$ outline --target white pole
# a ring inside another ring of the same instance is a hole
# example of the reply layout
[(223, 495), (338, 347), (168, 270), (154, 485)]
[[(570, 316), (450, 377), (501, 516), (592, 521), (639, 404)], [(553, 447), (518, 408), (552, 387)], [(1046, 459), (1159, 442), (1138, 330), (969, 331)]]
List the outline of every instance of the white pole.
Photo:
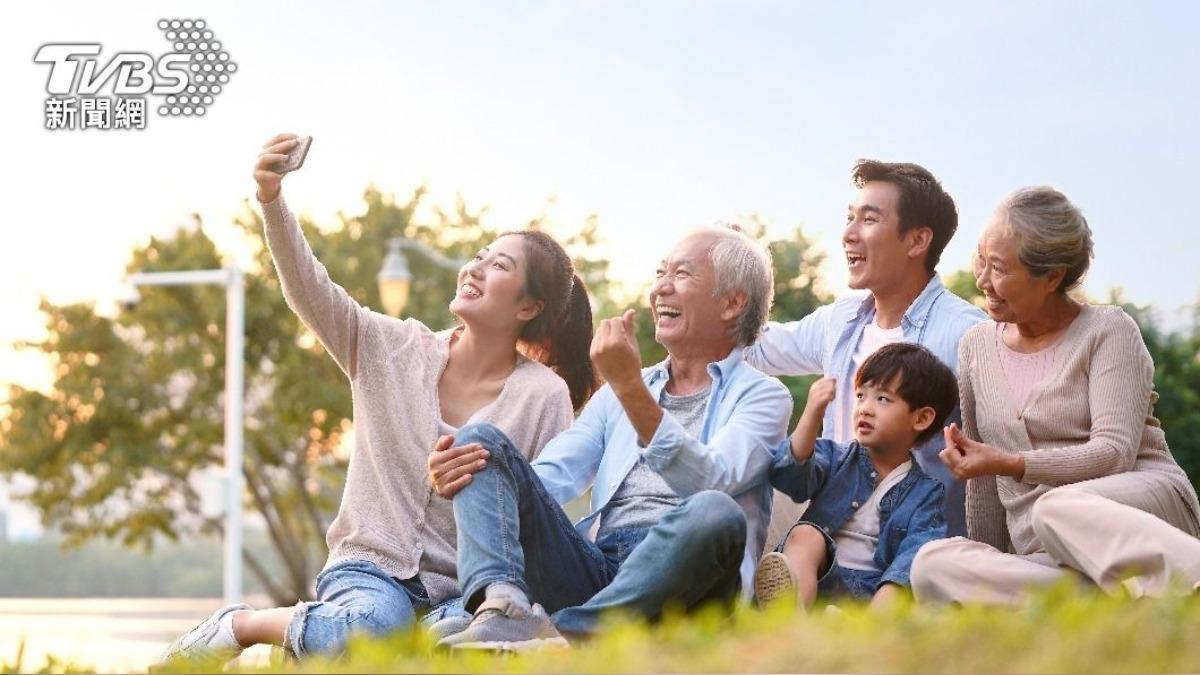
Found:
[(226, 604), (240, 603), (243, 587), (243, 540), (242, 517), (244, 421), (244, 355), (245, 291), (244, 274), (238, 266), (223, 269), (137, 273), (129, 275), (126, 281), (134, 286), (144, 285), (167, 286), (217, 283), (225, 286), (227, 303), (226, 310), (226, 355), (224, 423), (225, 459), (225, 524), (223, 596)]
[(245, 292), (244, 277), (240, 267), (228, 268), (226, 281), (227, 309), (225, 419), (226, 523), (224, 554), (224, 604), (233, 604), (241, 601), (243, 586), (242, 563), (243, 536), (242, 523), (244, 406), (244, 310)]

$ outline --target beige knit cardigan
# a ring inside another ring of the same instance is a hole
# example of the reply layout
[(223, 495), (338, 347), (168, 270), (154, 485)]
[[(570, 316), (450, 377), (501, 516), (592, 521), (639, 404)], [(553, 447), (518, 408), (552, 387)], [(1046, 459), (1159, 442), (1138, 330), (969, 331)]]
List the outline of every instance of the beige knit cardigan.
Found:
[(1129, 471), (1161, 473), (1192, 514), (1200, 520), (1200, 505), (1190, 481), (1169, 452), (1164, 432), (1151, 409), (1158, 396), (1153, 390), (1153, 364), (1136, 323), (1119, 307), (1085, 305), (1056, 346), (1054, 364), (1050, 372), (1032, 389), (1023, 408), (1016, 405), (1001, 366), (995, 321), (980, 322), (965, 334), (959, 346), (959, 375), (963, 431), (968, 437), (1009, 452), (1019, 452), (1025, 460), (1025, 473), (1021, 480), (1003, 476), (980, 477), (968, 480), (966, 510), (969, 537), (1003, 550), (1025, 555), (1042, 549), (1031, 525), (1031, 508), (1039, 496), (1055, 487)]

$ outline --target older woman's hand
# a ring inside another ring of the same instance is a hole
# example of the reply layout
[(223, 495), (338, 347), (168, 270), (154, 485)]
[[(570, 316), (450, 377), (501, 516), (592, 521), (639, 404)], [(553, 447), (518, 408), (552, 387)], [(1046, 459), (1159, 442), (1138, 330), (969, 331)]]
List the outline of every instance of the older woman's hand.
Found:
[(965, 480), (981, 476), (996, 475), (1010, 476), (1019, 479), (1024, 475), (1024, 459), (1020, 454), (1007, 452), (989, 445), (977, 442), (965, 436), (955, 423), (944, 429), (946, 444), (939, 456), (952, 472), (956, 479)]

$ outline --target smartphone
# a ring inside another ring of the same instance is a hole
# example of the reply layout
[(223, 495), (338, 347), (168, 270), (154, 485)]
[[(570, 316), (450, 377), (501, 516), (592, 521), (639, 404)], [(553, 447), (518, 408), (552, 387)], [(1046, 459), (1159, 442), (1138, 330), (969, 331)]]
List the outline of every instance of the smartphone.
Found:
[(292, 150), (288, 152), (286, 160), (278, 167), (277, 172), (281, 174), (291, 172), (297, 170), (302, 167), (313, 139), (311, 135), (300, 138), (298, 143)]

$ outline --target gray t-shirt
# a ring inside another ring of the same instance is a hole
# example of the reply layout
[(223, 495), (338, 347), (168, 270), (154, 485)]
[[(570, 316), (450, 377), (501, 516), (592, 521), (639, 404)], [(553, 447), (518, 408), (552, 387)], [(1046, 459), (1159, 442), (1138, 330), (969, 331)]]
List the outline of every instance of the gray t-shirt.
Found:
[[(660, 520), (664, 512), (679, 504), (681, 498), (668, 486), (664, 480), (640, 458), (625, 478), (601, 514), (598, 536), (610, 530), (633, 527), (649, 527)], [(712, 386), (695, 393), (681, 396), (669, 395), (664, 388), (659, 401), (665, 413), (671, 415), (690, 436), (699, 436)]]

